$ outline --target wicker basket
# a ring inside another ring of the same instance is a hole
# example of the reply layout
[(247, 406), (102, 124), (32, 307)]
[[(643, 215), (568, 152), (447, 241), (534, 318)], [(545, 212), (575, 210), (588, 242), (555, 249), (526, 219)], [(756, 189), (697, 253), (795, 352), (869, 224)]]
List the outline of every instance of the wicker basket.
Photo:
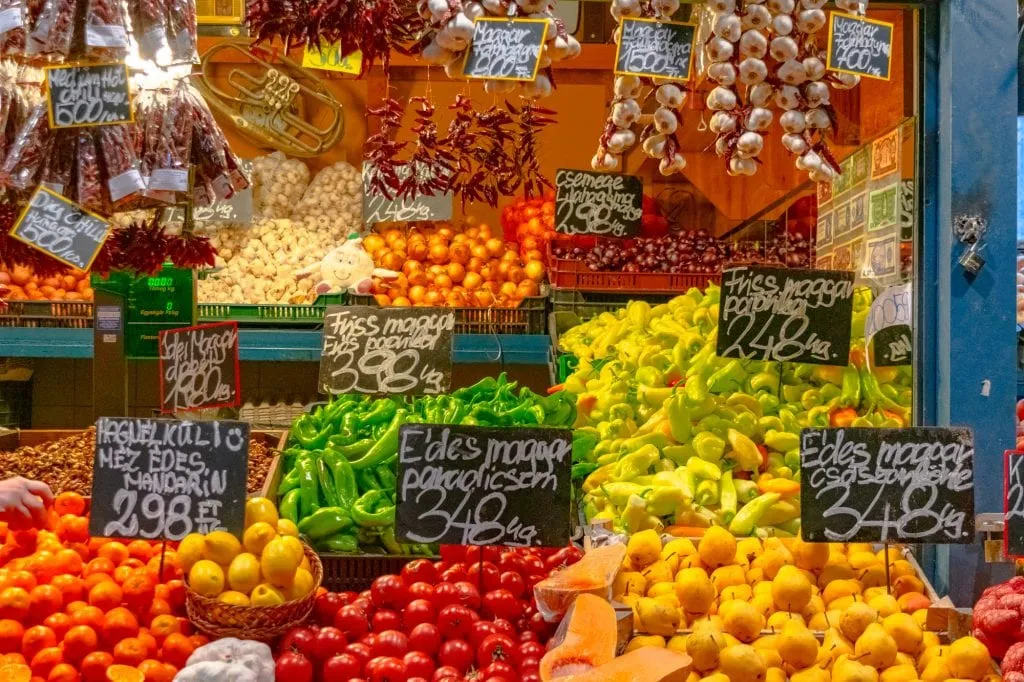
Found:
[(206, 634), (216, 637), (231, 637), (262, 641), (270, 641), (305, 621), (313, 609), (317, 591), (323, 578), (323, 568), (319, 557), (309, 546), (304, 544), (305, 557), (309, 560), (315, 586), (305, 598), (275, 606), (241, 606), (229, 604), (197, 594), (185, 581), (187, 615), (192, 622)]

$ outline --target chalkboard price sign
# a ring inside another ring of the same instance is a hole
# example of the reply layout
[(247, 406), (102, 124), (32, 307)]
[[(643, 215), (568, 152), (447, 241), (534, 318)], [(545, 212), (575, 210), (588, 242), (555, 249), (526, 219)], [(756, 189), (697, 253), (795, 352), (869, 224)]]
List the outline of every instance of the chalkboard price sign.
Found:
[[(375, 166), (364, 161), (362, 174), (363, 196), (363, 222), (369, 226), (383, 222), (408, 222), (438, 220), (449, 220), (453, 213), (453, 194), (449, 192), (435, 195), (422, 195), (411, 198), (396, 197), (389, 199), (371, 188), (371, 182), (376, 172)], [(411, 170), (402, 167), (397, 169), (398, 177), (404, 179)]]
[(534, 81), (539, 69), (541, 52), (546, 38), (548, 23), (546, 19), (514, 19), (479, 17), (474, 21), (475, 31), (462, 69), (466, 78), (477, 79), (525, 81)]
[(801, 435), (801, 526), (804, 539), (811, 542), (899, 542), (964, 544), (974, 541), (974, 443), (972, 430), (965, 428), (916, 427), (900, 429), (854, 428), (804, 429)]
[(38, 249), (66, 264), (84, 270), (88, 270), (110, 232), (111, 226), (103, 219), (87, 211), (71, 201), (47, 188), (39, 187), (10, 232), (10, 236)]
[(182, 421), (167, 419), (104, 418), (97, 419), (92, 498), (89, 531), (95, 537), (179, 540), (193, 532), (204, 534), (216, 530), (227, 530), (240, 538), (244, 527), (248, 464), (249, 423), (237, 421)]
[(241, 405), (237, 322), (224, 322), (162, 331), (158, 334), (161, 406), (162, 412), (174, 412)]
[(912, 363), (912, 318), (913, 304), (911, 287), (909, 283), (888, 288), (873, 301), (865, 325), (865, 339), (873, 351), (872, 362), (874, 366), (891, 366), (908, 365)]
[(50, 128), (64, 128), (129, 123), (133, 121), (131, 96), (127, 66), (123, 63), (114, 63), (83, 66), (61, 66), (47, 67), (46, 72)]
[(568, 234), (588, 234), (621, 237), (635, 236), (641, 228), (643, 188), (641, 179), (635, 176), (568, 169), (559, 169), (556, 175), (556, 231)]
[(692, 73), (692, 59), (696, 28), (693, 24), (623, 16), (621, 38), (617, 48), (615, 74), (670, 78), (678, 80), (690, 80)]
[(838, 72), (857, 74), (866, 77), (889, 81), (891, 76), (892, 44), (894, 25), (887, 22), (869, 19), (833, 12), (831, 15), (826, 69)]
[(324, 320), (324, 344), (320, 364), (319, 382), (321, 392), (329, 394), (356, 392), (374, 394), (437, 394), (447, 391), (451, 377), (451, 353), (454, 325), (454, 312), (439, 308), (381, 308), (365, 306), (327, 306)]
[(1024, 452), (1014, 451), (1004, 451), (1004, 554), (1008, 557), (1024, 557)]
[(845, 365), (849, 355), (854, 289), (852, 272), (763, 267), (736, 267), (723, 272), (722, 297), (717, 345), (717, 354), (721, 357), (816, 364)]
[(472, 545), (537, 546), (565, 546), (570, 539), (570, 475), (572, 439), (570, 430), (546, 428), (494, 428), (424, 424), (406, 424), (400, 430), (396, 534), (402, 542)]

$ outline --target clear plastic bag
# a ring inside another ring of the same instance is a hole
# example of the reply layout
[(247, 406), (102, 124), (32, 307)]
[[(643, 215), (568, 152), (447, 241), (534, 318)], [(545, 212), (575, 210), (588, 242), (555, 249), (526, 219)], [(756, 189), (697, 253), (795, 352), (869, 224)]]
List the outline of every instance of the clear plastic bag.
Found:
[(362, 177), (360, 171), (346, 162), (338, 162), (320, 170), (306, 188), (300, 200), (296, 205), (291, 215), (292, 219), (313, 219), (326, 218), (333, 230), (338, 233), (338, 238), (343, 239), (349, 232), (361, 230), (362, 224)]
[(168, 12), (168, 34), (171, 57), (173, 63), (198, 63), (197, 40), (197, 24), (195, 0), (167, 0)]
[(261, 217), (273, 219), (290, 217), (295, 206), (299, 203), (309, 183), (309, 169), (303, 162), (297, 159), (288, 159), (282, 152), (275, 152), (271, 155), (257, 158), (253, 163), (254, 179), (253, 192), (255, 213)]
[(113, 60), (124, 58), (128, 51), (128, 32), (124, 6), (120, 0), (86, 0), (85, 11), (84, 36), (85, 41), (84, 54), (88, 57)]
[(134, 34), (139, 45), (140, 55), (159, 64), (167, 64), (170, 59), (170, 44), (168, 34), (167, 7), (166, 0), (139, 0), (131, 4), (133, 27)]
[(103, 166), (106, 173), (105, 179), (111, 203), (115, 209), (124, 209), (138, 203), (138, 197), (145, 188), (139, 168), (139, 164), (134, 152), (131, 131), (134, 124), (100, 126), (96, 129), (103, 160)]
[(21, 190), (30, 190), (37, 182), (43, 166), (43, 161), (51, 134), (49, 126), (46, 101), (40, 101), (32, 109), (19, 130), (4, 161), (2, 172), (6, 185), (11, 188)]
[[(186, 95), (186, 85), (179, 85), (171, 97), (167, 98), (159, 116), (159, 127), (154, 138), (147, 134), (147, 140), (155, 149), (148, 168), (148, 179), (146, 196), (165, 202), (174, 202), (185, 199), (189, 191), (189, 169), (193, 132), (193, 112), (191, 103)], [(147, 120), (147, 132), (153, 128)]]
[(29, 56), (42, 55), (54, 60), (62, 60), (70, 57), (75, 26), (75, 17), (77, 6), (75, 0), (44, 0), (41, 10), (31, 29), (26, 42), (26, 52)]
[(80, 128), (77, 134), (76, 153), (76, 189), (74, 199), (78, 204), (87, 209), (98, 213), (105, 214), (109, 212), (109, 208), (102, 182), (102, 175), (99, 160), (99, 152), (92, 130)]

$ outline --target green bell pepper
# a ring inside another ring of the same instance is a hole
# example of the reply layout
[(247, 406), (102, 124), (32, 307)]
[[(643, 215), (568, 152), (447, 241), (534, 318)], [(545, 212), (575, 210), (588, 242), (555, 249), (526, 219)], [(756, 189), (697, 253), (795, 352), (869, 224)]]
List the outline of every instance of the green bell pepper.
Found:
[(338, 507), (340, 503), (333, 478), (332, 472), (328, 466), (323, 455), (316, 460), (317, 478), (319, 485), (321, 495), (327, 507)]

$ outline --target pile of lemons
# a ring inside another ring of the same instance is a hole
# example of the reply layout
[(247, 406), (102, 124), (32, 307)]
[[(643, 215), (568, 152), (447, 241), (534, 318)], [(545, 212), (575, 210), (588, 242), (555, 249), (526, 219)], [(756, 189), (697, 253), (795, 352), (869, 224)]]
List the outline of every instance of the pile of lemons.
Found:
[(179, 564), (188, 577), (188, 584), (196, 593), (231, 604), (243, 606), (272, 606), (303, 598), (315, 588), (314, 578), (295, 524), (286, 519), (280, 519), (273, 503), (265, 498), (251, 498), (246, 503), (245, 528), (241, 542), (228, 531), (216, 531), (203, 535), (194, 532), (182, 540), (176, 552)]

